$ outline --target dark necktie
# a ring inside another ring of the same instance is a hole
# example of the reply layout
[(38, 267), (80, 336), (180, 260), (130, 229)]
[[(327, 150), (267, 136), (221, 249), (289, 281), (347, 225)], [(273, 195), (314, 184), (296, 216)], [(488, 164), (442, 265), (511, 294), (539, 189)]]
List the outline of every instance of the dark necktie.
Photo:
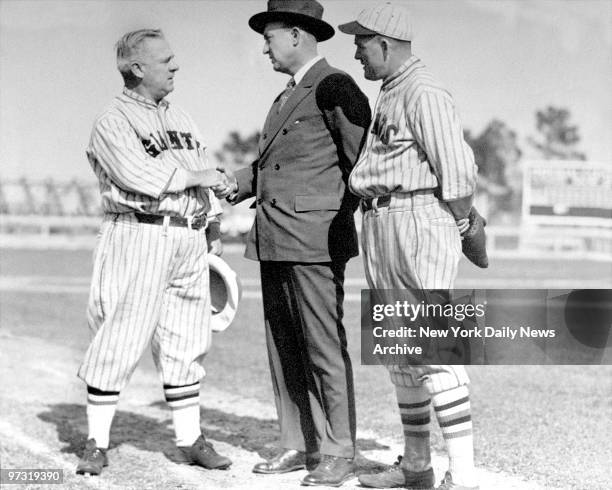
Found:
[(286, 102), (291, 95), (295, 87), (295, 81), (292, 77), (287, 84), (287, 85), (284, 91), (281, 95), (279, 101), (278, 109), (277, 111), (279, 114)]

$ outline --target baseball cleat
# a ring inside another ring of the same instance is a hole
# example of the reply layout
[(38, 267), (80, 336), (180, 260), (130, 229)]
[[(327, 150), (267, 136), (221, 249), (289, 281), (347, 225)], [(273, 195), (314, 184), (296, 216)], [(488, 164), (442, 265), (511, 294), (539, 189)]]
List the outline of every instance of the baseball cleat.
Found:
[(413, 490), (433, 490), (435, 483), (434, 473), (432, 468), (421, 472), (413, 472), (401, 467), (400, 464), (402, 458), (400, 455), (397, 461), (390, 467), (380, 473), (359, 475), (358, 479), (361, 485), (370, 488), (405, 488)]
[(225, 470), (233, 463), (230, 459), (217, 453), (210, 442), (206, 441), (204, 437), (201, 434), (192, 446), (184, 447), (179, 447), (188, 464), (197, 465), (209, 469), (214, 469)]
[(445, 474), (445, 476), (440, 485), (436, 490), (480, 490), (480, 486), (466, 486), (453, 483), (452, 475), (448, 470)]
[(96, 445), (96, 440), (92, 438), (87, 441), (85, 449), (76, 469), (76, 474), (82, 474), (99, 475), (104, 467), (108, 466), (108, 459), (106, 453), (107, 449), (98, 448)]

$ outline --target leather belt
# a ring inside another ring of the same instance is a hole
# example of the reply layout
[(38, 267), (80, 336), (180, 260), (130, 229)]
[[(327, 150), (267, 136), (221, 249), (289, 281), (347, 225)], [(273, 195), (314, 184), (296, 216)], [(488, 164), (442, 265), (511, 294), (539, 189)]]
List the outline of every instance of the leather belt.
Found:
[[(361, 208), (362, 212), (366, 212), (375, 208), (388, 207), (391, 202), (391, 195), (384, 195), (379, 197), (363, 199), (361, 201)], [(375, 201), (375, 206), (373, 205)]]
[[(190, 228), (194, 230), (198, 230), (207, 226), (207, 216), (195, 217), (191, 219), (181, 217), (169, 216), (169, 226)], [(143, 223), (157, 225), (163, 225), (166, 216), (162, 215), (154, 215), (150, 214), (134, 213), (138, 222)]]

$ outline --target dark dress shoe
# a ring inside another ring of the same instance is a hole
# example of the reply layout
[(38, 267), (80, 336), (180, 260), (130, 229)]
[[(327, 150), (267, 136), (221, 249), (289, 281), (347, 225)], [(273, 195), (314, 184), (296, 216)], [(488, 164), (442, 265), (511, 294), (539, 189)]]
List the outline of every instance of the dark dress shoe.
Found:
[(201, 434), (192, 446), (183, 447), (179, 447), (187, 463), (200, 466), (209, 469), (214, 469), (225, 470), (233, 463), (230, 459), (217, 453), (210, 442), (206, 441), (204, 437)]
[(309, 486), (329, 486), (338, 487), (355, 476), (354, 472), (355, 468), (353, 459), (346, 458), (328, 455), (323, 455), (321, 461), (315, 469), (302, 479), (302, 485)]
[(266, 474), (277, 474), (300, 470), (312, 465), (311, 457), (307, 457), (305, 453), (297, 450), (287, 449), (282, 452), (270, 460), (258, 463), (253, 468), (253, 473)]

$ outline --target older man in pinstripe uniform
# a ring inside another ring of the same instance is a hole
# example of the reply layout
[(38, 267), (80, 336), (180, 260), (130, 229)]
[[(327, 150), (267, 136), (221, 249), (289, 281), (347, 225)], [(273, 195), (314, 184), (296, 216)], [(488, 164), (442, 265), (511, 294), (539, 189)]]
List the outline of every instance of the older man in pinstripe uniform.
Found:
[(164, 387), (165, 396), (172, 413), (177, 445), (181, 448), (185, 461), (208, 468), (226, 469), (232, 462), (217, 453), (201, 434), (199, 406), (200, 380), (204, 375), (203, 359), (211, 342), (207, 250), (220, 255), (219, 224), (220, 205), (211, 192), (224, 187), (225, 177), (207, 164), (200, 132), (188, 114), (164, 99), (174, 89), (174, 76), (179, 67), (167, 42), (160, 30), (145, 29), (125, 34), (117, 44), (117, 64), (125, 83), (125, 89), (96, 120), (87, 151), (89, 161), (99, 181), (104, 218), (94, 258), (94, 267), (87, 314), (92, 340), (78, 374), (87, 384), (88, 397), (87, 412), (89, 435), (85, 450), (77, 468), (78, 474), (99, 474), (106, 465), (110, 428), (119, 396), (149, 343)]
[[(447, 290), (452, 288), (461, 252), (461, 234), (467, 227), (467, 219), (476, 183), (476, 168), (472, 152), (464, 139), (452, 97), (431, 75), (423, 64), (411, 51), (412, 37), (409, 14), (403, 7), (387, 2), (362, 11), (357, 20), (340, 26), (341, 31), (355, 36), (356, 58), (362, 62), (366, 79), (383, 81), (365, 147), (350, 176), (350, 189), (362, 199), (363, 223), (362, 242), (368, 283), (371, 289), (405, 289), (409, 288)], [(436, 365), (404, 366), (388, 365), (395, 387), (405, 435), (405, 455), (388, 471), (380, 474), (360, 476), (360, 483), (370, 487), (433, 488), (434, 476), (431, 466), (429, 435), (430, 408), (432, 404), (448, 448), (450, 467), (438, 489), (478, 489), (474, 480), (472, 431), (467, 376), (464, 366)]]

